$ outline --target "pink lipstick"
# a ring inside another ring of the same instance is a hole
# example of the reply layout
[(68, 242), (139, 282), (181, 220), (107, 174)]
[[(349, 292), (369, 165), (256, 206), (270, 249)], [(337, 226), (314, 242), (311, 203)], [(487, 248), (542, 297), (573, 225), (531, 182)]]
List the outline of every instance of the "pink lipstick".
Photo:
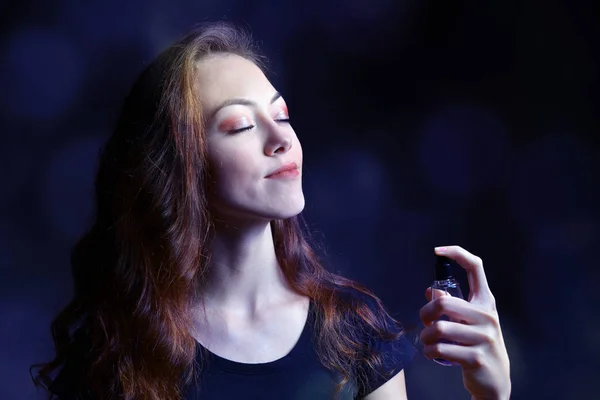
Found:
[(299, 176), (299, 172), (297, 164), (294, 162), (285, 164), (268, 175), (264, 178), (293, 178)]

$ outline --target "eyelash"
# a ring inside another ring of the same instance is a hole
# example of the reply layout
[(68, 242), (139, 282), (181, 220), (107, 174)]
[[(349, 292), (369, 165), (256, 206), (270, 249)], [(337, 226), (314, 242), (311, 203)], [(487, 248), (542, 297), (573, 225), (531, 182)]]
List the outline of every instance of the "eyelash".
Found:
[[(229, 131), (230, 134), (234, 134), (243, 132), (244, 131), (249, 130), (255, 127), (254, 125), (250, 125), (250, 126), (245, 127)], [(278, 119), (274, 120), (277, 122), (284, 123), (289, 123), (291, 119), (287, 118), (282, 118), (284, 119)]]

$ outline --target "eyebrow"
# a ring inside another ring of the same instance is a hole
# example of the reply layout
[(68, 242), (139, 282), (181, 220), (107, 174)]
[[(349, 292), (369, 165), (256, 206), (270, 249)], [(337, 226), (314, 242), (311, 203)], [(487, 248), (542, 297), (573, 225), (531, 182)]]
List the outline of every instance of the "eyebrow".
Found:
[[(251, 100), (242, 98), (234, 98), (226, 100), (222, 103), (210, 114), (210, 118), (206, 119), (209, 121), (213, 119), (217, 112), (221, 110), (222, 108), (227, 107), (233, 105), (243, 105), (253, 107), (257, 107), (257, 103)], [(279, 92), (275, 92), (274, 96), (270, 99), (270, 104), (272, 104), (282, 96)]]

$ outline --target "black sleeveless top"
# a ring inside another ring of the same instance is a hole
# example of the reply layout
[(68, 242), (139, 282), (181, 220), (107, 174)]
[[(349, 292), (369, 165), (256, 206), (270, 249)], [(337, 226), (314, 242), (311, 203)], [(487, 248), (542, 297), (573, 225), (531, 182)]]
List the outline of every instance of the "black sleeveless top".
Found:
[[(199, 343), (197, 343), (198, 354), (202, 353), (204, 363), (201, 367), (196, 382), (187, 386), (184, 395), (184, 400), (216, 399), (281, 400), (331, 400), (341, 376), (323, 367), (314, 348), (313, 334), (316, 317), (313, 302), (311, 301), (307, 320), (299, 339), (291, 351), (283, 357), (272, 362), (253, 364), (241, 363), (223, 358), (211, 352)], [(382, 385), (403, 369), (412, 359), (416, 351), (407, 338), (403, 336), (394, 342), (375, 341), (373, 345), (381, 352), (385, 363), (380, 371), (367, 371), (367, 380), (355, 386), (347, 388), (338, 394), (335, 399), (347, 399), (362, 398)]]
[[(314, 346), (313, 334), (316, 315), (311, 299), (308, 317), (299, 339), (291, 351), (283, 357), (272, 362), (253, 364), (241, 363), (223, 358), (213, 353), (197, 342), (196, 368), (198, 372), (196, 378), (183, 389), (183, 400), (227, 400), (232, 399), (261, 400), (331, 400), (341, 376), (325, 368), (320, 362)], [(392, 342), (372, 339), (372, 345), (381, 352), (384, 365), (379, 371), (365, 370), (367, 378), (362, 382), (347, 387), (334, 398), (342, 400), (362, 398), (382, 385), (398, 373), (411, 362), (416, 350), (404, 335)], [(81, 396), (81, 391), (77, 394), (67, 389), (75, 387), (74, 376), (65, 372), (69, 369), (65, 367), (51, 387), (52, 391), (58, 395), (58, 399), (88, 399), (92, 397)]]

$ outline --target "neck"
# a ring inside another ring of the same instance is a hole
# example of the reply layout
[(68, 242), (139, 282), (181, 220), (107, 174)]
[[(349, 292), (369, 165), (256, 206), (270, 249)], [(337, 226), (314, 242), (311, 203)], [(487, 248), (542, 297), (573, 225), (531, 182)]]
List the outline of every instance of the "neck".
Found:
[(210, 307), (225, 310), (234, 310), (245, 315), (253, 315), (260, 309), (281, 299), (291, 291), (277, 261), (275, 252), (270, 223), (262, 222), (251, 226), (236, 227), (223, 224), (215, 227), (214, 235), (211, 240), (211, 255), (207, 276), (201, 291), (206, 305)]

